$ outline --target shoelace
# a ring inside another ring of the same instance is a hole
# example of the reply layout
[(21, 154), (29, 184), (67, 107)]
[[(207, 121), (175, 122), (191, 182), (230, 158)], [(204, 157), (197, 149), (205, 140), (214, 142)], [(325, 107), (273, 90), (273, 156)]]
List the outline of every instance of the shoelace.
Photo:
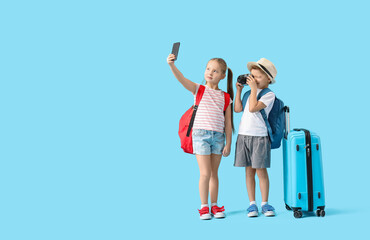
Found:
[(209, 208), (207, 207), (203, 207), (200, 211), (198, 208), (198, 210), (200, 214), (201, 215), (210, 213), (209, 212)]
[(219, 207), (216, 205), (211, 208), (213, 209), (211, 209), (213, 214), (220, 212), (226, 211), (224, 209), (224, 207), (225, 206)]

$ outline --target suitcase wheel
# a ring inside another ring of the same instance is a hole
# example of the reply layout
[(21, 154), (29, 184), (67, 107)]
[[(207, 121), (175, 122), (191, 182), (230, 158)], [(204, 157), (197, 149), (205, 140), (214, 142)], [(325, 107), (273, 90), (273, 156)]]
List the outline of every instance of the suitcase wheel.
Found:
[(320, 212), (321, 217), (324, 217), (325, 216), (325, 212), (326, 211), (322, 210)]
[(301, 218), (303, 214), (302, 213), (301, 211), (294, 211), (294, 217), (297, 218)]
[(321, 217), (319, 216), (324, 217), (325, 215), (325, 211), (323, 210), (318, 209), (317, 211), (316, 209), (316, 216)]

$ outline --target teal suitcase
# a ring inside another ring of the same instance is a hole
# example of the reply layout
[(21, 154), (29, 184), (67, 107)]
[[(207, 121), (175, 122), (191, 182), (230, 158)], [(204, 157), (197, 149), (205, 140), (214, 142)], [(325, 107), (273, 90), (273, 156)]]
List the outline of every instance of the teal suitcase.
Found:
[(283, 140), (283, 160), (284, 182), (284, 197), (285, 205), (287, 210), (293, 210), (294, 217), (299, 218), (303, 216), (303, 212), (315, 212), (317, 216), (325, 217), (325, 199), (322, 161), (320, 137), (315, 133), (305, 129), (294, 129), (290, 131), (289, 107), (285, 107), (286, 123), (286, 129)]

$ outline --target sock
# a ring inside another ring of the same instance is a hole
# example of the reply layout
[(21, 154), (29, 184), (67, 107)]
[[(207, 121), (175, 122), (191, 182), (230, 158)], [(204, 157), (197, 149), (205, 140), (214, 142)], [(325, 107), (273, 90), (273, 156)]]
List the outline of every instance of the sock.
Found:
[(269, 202), (261, 202), (261, 206), (263, 206)]
[(255, 201), (251, 201), (250, 204), (251, 205), (256, 204), (256, 202)]
[(216, 206), (218, 204), (216, 203), (211, 203), (211, 207)]
[(201, 204), (201, 209), (204, 207), (209, 207), (209, 205), (207, 204)]

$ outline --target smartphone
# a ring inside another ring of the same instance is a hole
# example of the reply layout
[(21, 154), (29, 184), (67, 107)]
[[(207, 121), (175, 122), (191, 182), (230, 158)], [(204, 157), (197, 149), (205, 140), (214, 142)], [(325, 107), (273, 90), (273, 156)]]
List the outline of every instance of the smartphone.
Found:
[(172, 53), (173, 55), (174, 53), (175, 57), (174, 61), (178, 60), (177, 59), (180, 45), (180, 42), (177, 42), (173, 44)]

